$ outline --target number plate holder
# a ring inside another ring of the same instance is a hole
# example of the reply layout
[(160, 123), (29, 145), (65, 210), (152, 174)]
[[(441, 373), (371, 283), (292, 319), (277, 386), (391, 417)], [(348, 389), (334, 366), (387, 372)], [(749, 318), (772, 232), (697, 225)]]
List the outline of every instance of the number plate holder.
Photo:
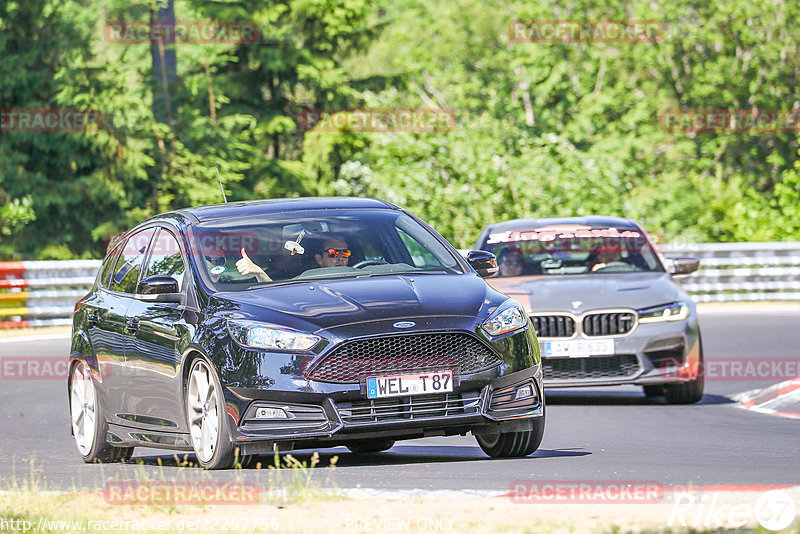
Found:
[(580, 339), (575, 340), (557, 341), (548, 341), (544, 343), (543, 356), (553, 358), (587, 358), (593, 356), (606, 356), (615, 354), (615, 347), (613, 339), (594, 340)]
[(367, 376), (365, 382), (365, 391), (367, 399), (387, 398), (452, 392), (454, 388), (455, 374), (452, 370), (438, 370), (428, 372), (374, 376)]

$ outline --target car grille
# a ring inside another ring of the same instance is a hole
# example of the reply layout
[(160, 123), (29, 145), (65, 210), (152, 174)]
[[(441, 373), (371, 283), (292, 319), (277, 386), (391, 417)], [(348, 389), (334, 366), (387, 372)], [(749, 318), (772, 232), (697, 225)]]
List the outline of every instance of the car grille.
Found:
[(458, 375), (470, 374), (499, 365), (503, 361), (476, 337), (461, 333), (435, 333), (433, 334), (412, 334), (351, 341), (343, 343), (309, 370), (306, 377), (311, 380), (346, 383), (357, 382), (366, 377), (389, 373), (416, 372), (451, 369)]
[(447, 393), (382, 399), (360, 400), (349, 403), (345, 402), (337, 403), (337, 409), (344, 423), (349, 424), (370, 423), (392, 421), (415, 420), (473, 414), (478, 412), (480, 401), (479, 393)]
[(530, 318), (538, 337), (572, 337), (575, 332), (575, 321), (572, 317), (559, 315), (549, 315), (547, 316), (531, 316)]
[(641, 367), (636, 356), (632, 354), (603, 357), (575, 358), (542, 358), (544, 380), (561, 380), (627, 377), (637, 374)]
[(586, 336), (604, 336), (625, 334), (631, 331), (635, 323), (635, 317), (633, 313), (625, 312), (618, 312), (614, 313), (600, 313), (588, 315), (583, 318), (582, 327), (583, 331)]

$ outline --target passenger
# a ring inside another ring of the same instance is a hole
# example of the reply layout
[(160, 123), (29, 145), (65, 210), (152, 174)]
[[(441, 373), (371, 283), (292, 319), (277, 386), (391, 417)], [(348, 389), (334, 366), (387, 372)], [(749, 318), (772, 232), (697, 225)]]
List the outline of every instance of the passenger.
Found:
[(223, 256), (206, 255), (204, 258), (206, 269), (212, 282), (217, 283), (222, 276), (225, 270), (226, 258)]
[(253, 262), (248, 256), (244, 248), (241, 249), (242, 258), (236, 262), (236, 267), (240, 274), (245, 275), (254, 275), (258, 282), (271, 282), (272, 278), (266, 274), (264, 270)]
[(324, 242), (320, 252), (314, 255), (317, 264), (321, 267), (334, 267), (347, 266), (351, 255), (351, 251), (348, 246), (347, 242), (339, 238), (327, 238)]
[(498, 263), (500, 274), (498, 275), (502, 277), (521, 276), (523, 269), (523, 256), (521, 251), (516, 248), (510, 247), (503, 250), (498, 257)]
[(284, 247), (275, 255), (271, 255), (268, 260), (270, 264), (266, 267), (270, 277), (274, 280), (284, 280), (292, 278), (302, 273), (304, 269), (302, 265), (302, 259), (301, 255), (297, 255)]

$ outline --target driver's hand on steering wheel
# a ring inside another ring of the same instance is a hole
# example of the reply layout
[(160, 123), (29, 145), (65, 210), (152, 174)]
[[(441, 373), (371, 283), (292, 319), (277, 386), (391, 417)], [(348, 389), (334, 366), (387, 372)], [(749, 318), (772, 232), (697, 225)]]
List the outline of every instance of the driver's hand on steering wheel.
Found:
[(254, 263), (248, 256), (244, 248), (241, 249), (242, 258), (236, 262), (237, 270), (243, 275), (254, 275), (259, 282), (269, 282), (273, 280), (266, 274), (264, 270)]

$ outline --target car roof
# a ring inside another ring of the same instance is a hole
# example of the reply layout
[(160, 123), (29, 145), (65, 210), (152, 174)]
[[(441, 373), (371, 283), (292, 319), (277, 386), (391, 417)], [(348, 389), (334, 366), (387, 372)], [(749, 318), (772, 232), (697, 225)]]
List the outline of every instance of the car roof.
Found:
[(486, 230), (491, 230), (492, 232), (522, 230), (528, 230), (542, 227), (555, 225), (574, 224), (592, 227), (609, 227), (639, 229), (639, 225), (630, 219), (610, 216), (586, 216), (582, 217), (566, 217), (544, 218), (523, 218), (506, 221), (490, 225)]
[(234, 202), (181, 209), (174, 212), (185, 216), (199, 223), (225, 218), (255, 216), (282, 212), (304, 210), (379, 208), (400, 209), (393, 204), (378, 199), (345, 197), (301, 197), (299, 198), (287, 198)]

